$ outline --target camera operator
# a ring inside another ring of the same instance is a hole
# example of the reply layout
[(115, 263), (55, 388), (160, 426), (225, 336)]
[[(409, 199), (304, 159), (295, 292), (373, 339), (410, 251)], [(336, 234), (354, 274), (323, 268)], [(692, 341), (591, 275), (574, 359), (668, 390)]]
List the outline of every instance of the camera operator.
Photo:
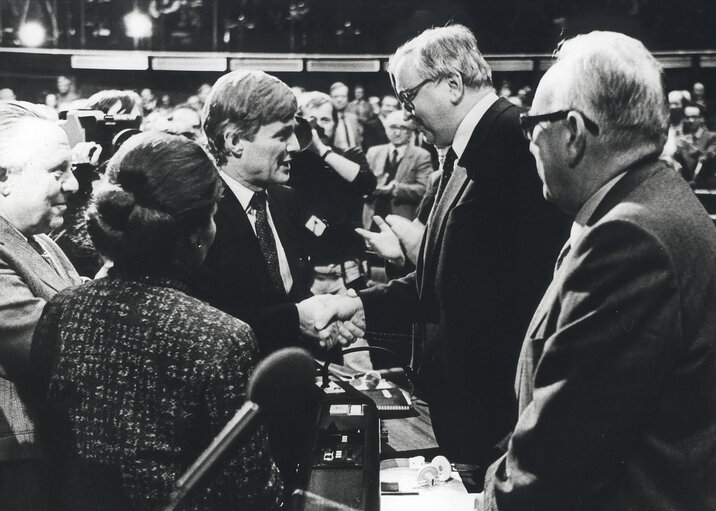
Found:
[(289, 185), (296, 189), (306, 213), (310, 255), (315, 272), (315, 278), (312, 290), (313, 294), (337, 293), (349, 288), (360, 289), (366, 286), (365, 253), (363, 239), (352, 230), (361, 226), (362, 204), (363, 196), (372, 193), (376, 186), (376, 178), (371, 171), (361, 149), (357, 147), (340, 150), (333, 147), (336, 119), (334, 108), (328, 95), (317, 91), (304, 93), (298, 98), (300, 114), (313, 125), (313, 140), (307, 151), (300, 153), (294, 157)]
[(73, 172), (79, 184), (78, 192), (68, 199), (65, 227), (51, 235), (82, 275), (95, 275), (105, 263), (94, 247), (86, 231), (86, 220), (85, 216), (94, 184), (99, 180), (104, 164), (127, 138), (138, 132), (142, 121), (141, 99), (135, 92), (127, 90), (103, 90), (96, 93), (89, 98), (83, 110), (68, 111), (66, 120), (63, 125), (72, 145), (72, 158)]

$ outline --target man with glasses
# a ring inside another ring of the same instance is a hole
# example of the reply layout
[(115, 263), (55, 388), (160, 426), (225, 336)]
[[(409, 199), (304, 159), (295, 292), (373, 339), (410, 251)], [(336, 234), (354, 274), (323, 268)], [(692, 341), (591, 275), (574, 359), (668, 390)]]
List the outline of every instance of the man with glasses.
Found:
[(543, 200), (535, 167), (519, 125), (520, 109), (504, 99), (498, 99), (492, 86), (491, 71), (477, 48), (474, 35), (464, 26), (457, 25), (428, 30), (401, 47), (390, 59), (389, 70), (397, 96), (402, 100), (406, 118), (414, 121), (429, 142), (441, 148), (451, 146), (458, 159), (453, 171), (443, 174), (427, 225), (416, 271), (404, 278), (360, 293), (358, 298), (340, 300), (337, 318), (364, 308), (368, 331), (381, 330), (399, 317), (417, 322), (420, 333), (417, 355), (418, 390), (428, 401), (435, 435), (442, 451), (450, 460), (477, 465), (483, 472), (487, 463), (499, 456), (496, 446), (512, 428), (516, 414), (513, 388), (514, 372), (525, 327), (551, 277), (553, 263), (568, 229), (559, 212)]
[(666, 138), (668, 119), (660, 66), (639, 41), (617, 33), (595, 32), (564, 42), (554, 64), (539, 84), (530, 114), (522, 117), (522, 125), (536, 159), (545, 197), (575, 219), (569, 239), (557, 261), (554, 277), (526, 332), (516, 380), (520, 413), (506, 454), (487, 471), (484, 496), (475, 509), (498, 510), (680, 510), (713, 509), (716, 502), (716, 336), (716, 229), (686, 183), (659, 158)]
[(374, 214), (383, 217), (389, 214), (395, 214), (411, 220), (415, 218), (417, 208), (424, 196), (429, 175), (432, 171), (430, 155), (426, 150), (409, 143), (414, 130), (412, 123), (405, 120), (402, 111), (394, 111), (387, 118), (386, 132), (390, 143), (376, 146), (369, 149), (366, 156), (369, 164), (378, 181), (377, 189), (367, 198), (363, 211), (363, 224), (366, 229), (372, 225)]

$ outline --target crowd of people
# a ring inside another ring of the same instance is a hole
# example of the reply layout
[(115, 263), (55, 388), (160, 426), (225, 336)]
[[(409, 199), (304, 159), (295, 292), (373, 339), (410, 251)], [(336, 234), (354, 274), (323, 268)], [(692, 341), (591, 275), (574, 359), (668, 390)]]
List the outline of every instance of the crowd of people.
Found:
[[(395, 96), (365, 97), (365, 89), (334, 82), (326, 92), (298, 90), (261, 71), (231, 71), (181, 105), (172, 106), (149, 91), (106, 90), (80, 100), (68, 84), (66, 120), (60, 121), (55, 108), (8, 98), (0, 102), (0, 486), (3, 509), (156, 509), (166, 505), (174, 484), (245, 400), (249, 377), (259, 360), (283, 347), (302, 346), (316, 355), (368, 372), (374, 364), (366, 354), (341, 355), (341, 347), (374, 343), (370, 333), (393, 331), (399, 322), (412, 324), (417, 393), (427, 401), (439, 449), (453, 461), (468, 464), (485, 486), (474, 507), (487, 510), (715, 509), (716, 392), (716, 228), (689, 186), (716, 186), (716, 134), (709, 132), (713, 112), (700, 83), (691, 97), (679, 90), (664, 96), (661, 66), (638, 40), (614, 32), (593, 32), (565, 41), (534, 93), (494, 87), (489, 67), (468, 27), (452, 25), (428, 30), (398, 48), (387, 66)], [(298, 416), (295, 421), (268, 421), (243, 440), (211, 482), (191, 495), (188, 506), (197, 509), (278, 509), (288, 504), (309, 432)], [(135, 126), (120, 141), (74, 140), (82, 109), (100, 111)], [(389, 282), (378, 283), (371, 275), (366, 248), (383, 259)]]

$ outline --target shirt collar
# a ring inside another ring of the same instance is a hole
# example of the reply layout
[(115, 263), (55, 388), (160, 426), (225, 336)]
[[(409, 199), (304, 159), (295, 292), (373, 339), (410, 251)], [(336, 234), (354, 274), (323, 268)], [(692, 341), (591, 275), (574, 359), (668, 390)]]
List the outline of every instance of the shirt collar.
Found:
[(584, 229), (586, 224), (606, 195), (626, 174), (626, 172), (621, 172), (596, 191), (582, 206), (576, 215), (570, 231), (570, 241), (573, 247)]
[(473, 107), (463, 119), (456, 132), (453, 140), (452, 147), (457, 157), (457, 161), (461, 158), (478, 123), (490, 107), (498, 100), (498, 96), (494, 92), (490, 92), (473, 106)]
[(222, 171), (219, 171), (220, 175), (228, 187), (239, 201), (243, 209), (247, 212), (250, 208), (249, 203), (253, 197), (255, 192), (248, 188), (226, 173)]

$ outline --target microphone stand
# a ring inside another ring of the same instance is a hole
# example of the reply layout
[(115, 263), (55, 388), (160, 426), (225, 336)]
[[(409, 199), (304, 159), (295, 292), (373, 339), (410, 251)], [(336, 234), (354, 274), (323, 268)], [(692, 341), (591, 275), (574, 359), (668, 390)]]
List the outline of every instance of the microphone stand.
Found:
[(248, 426), (259, 412), (259, 406), (251, 401), (247, 401), (236, 413), (198, 458), (186, 471), (176, 483), (175, 488), (170, 495), (169, 503), (163, 511), (173, 511), (185, 499), (188, 494), (225, 453), (234, 441)]

